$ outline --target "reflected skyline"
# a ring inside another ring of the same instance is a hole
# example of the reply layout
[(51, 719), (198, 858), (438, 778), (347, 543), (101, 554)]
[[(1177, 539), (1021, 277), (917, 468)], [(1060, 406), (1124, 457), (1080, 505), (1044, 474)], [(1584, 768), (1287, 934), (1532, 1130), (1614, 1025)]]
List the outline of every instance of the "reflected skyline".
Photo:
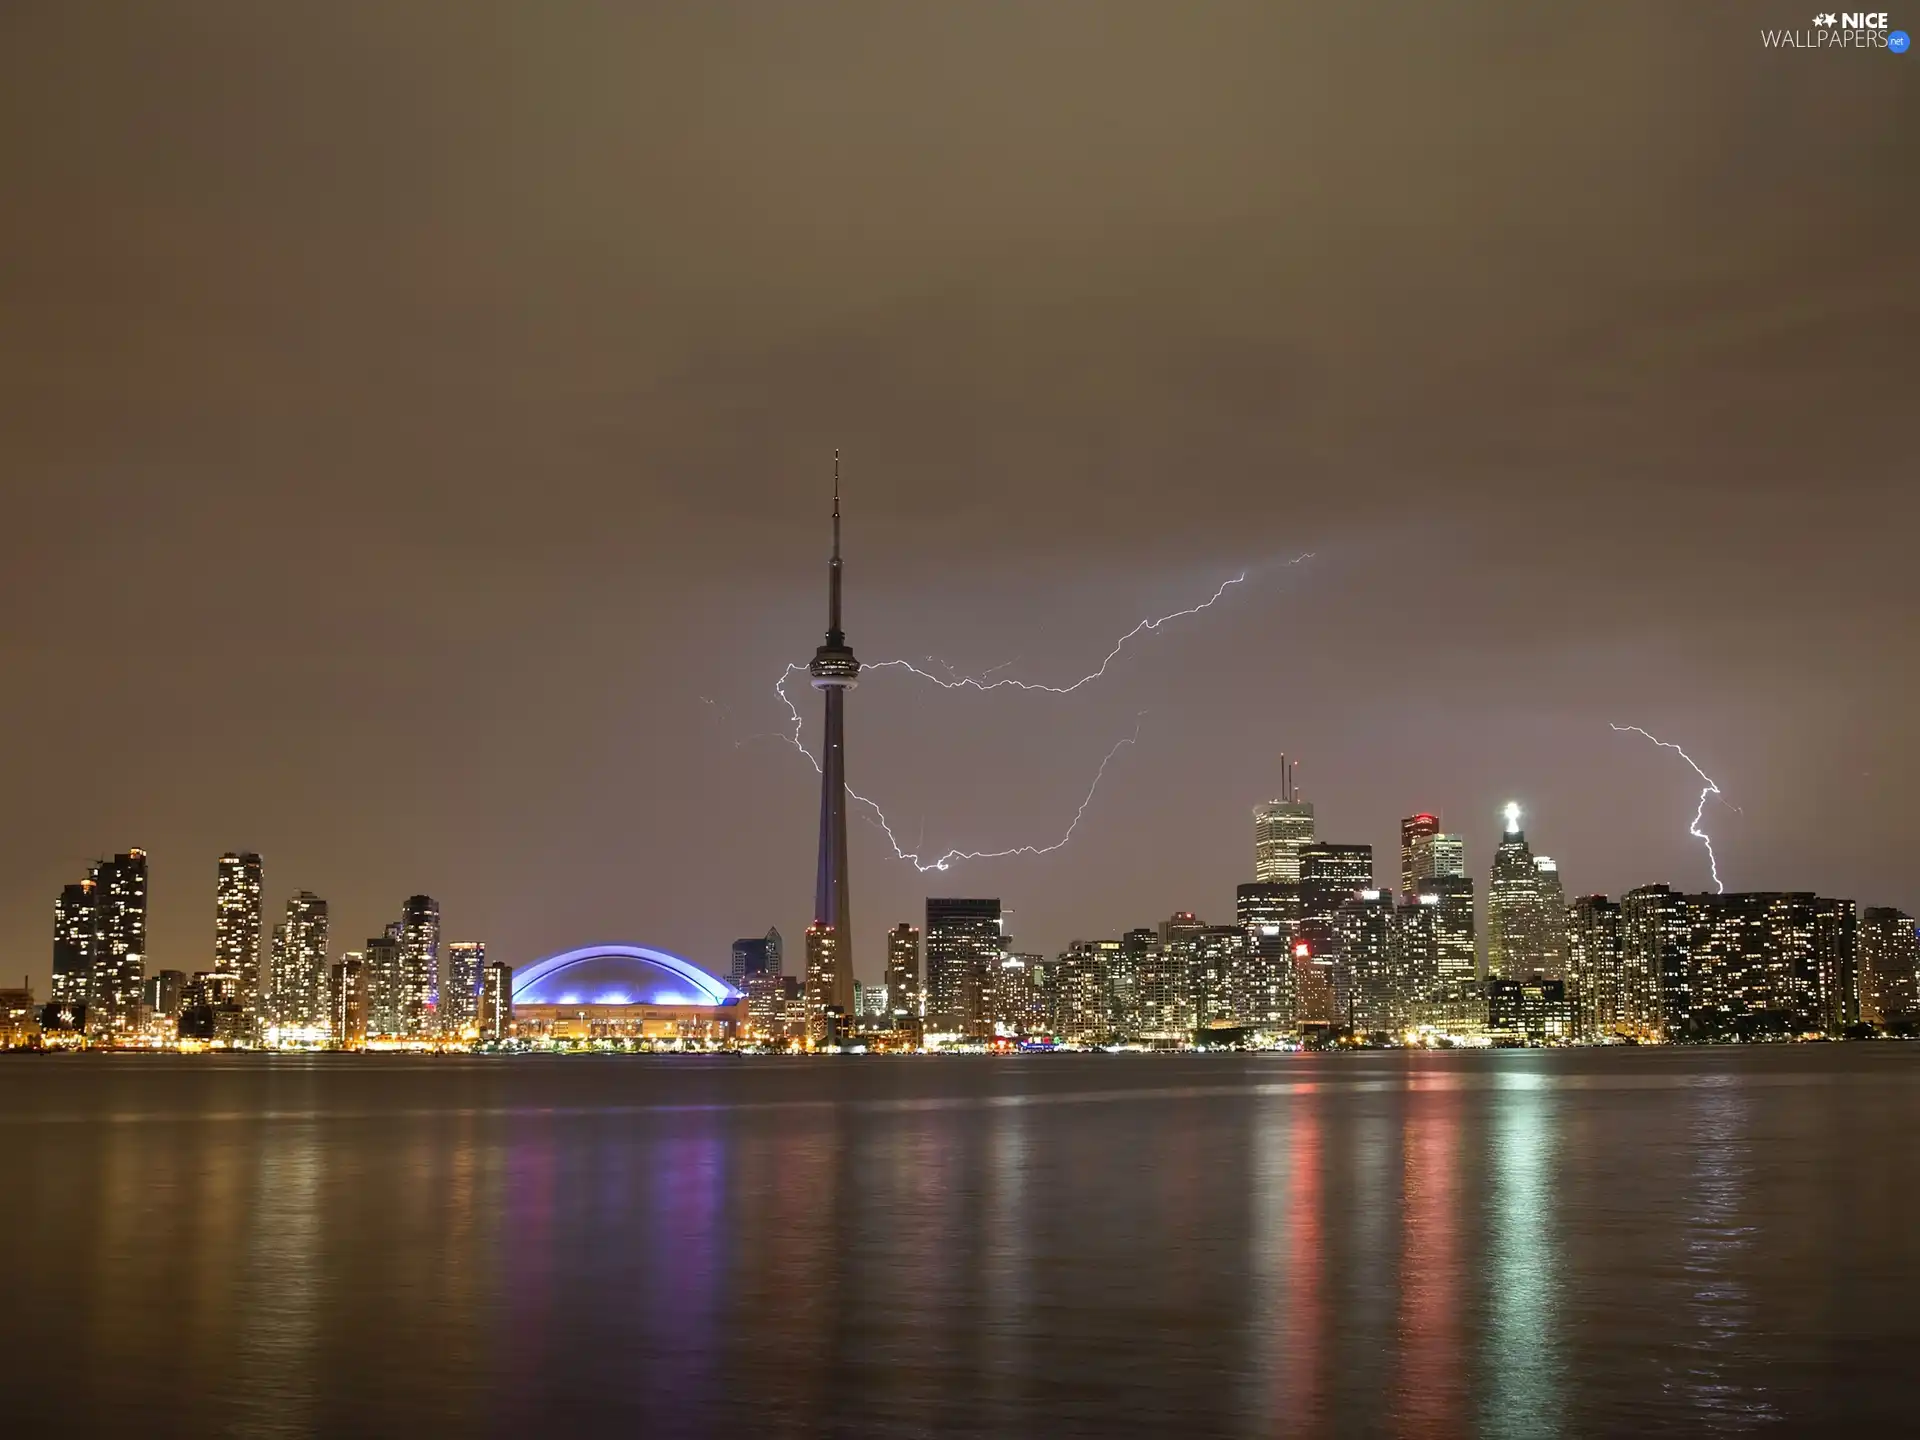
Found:
[[(1866, 1424), (1905, 1405), (1904, 1391), (1813, 1384), (1803, 1337), (1854, 1314), (1852, 1348), (1821, 1359), (1869, 1376), (1920, 1337), (1912, 1311), (1890, 1306), (1912, 1240), (1903, 1200), (1920, 1169), (1910, 1152), (1880, 1152), (1884, 1184), (1860, 1189), (1848, 1178), (1870, 1135), (1920, 1120), (1920, 1068), (1902, 1047), (1784, 1047), (1731, 1053), (1525, 1054), (819, 1062), (563, 1062), (498, 1068), (376, 1061), (389, 1108), (369, 1107), (359, 1067), (162, 1062), (59, 1071), (60, 1107), (0, 1109), (0, 1140), (37, 1181), (0, 1190), (0, 1226), (32, 1239), (0, 1341), (35, 1370), (108, 1378), (35, 1392), (45, 1420), (112, 1428), (160, 1402), (196, 1429), (288, 1434), (345, 1429), (372, 1412), (399, 1426), (490, 1435), (615, 1419), (651, 1434), (981, 1432), (1036, 1424), (1086, 1433), (1234, 1435), (1686, 1433), (1817, 1415)], [(1846, 1205), (1848, 1251), (1807, 1218)], [(0, 1095), (57, 1072), (0, 1065)]]

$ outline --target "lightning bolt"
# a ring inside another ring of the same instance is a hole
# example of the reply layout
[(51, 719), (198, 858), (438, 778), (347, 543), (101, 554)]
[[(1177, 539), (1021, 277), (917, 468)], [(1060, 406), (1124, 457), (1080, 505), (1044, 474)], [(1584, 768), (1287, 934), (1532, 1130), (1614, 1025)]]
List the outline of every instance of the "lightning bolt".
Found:
[[(1229, 589), (1246, 581), (1249, 572), (1242, 572), (1222, 582), (1209, 598), (1195, 605), (1155, 618), (1144, 619), (1119, 638), (1097, 669), (1066, 685), (1051, 685), (1004, 677), (988, 681), (987, 677), (1015, 663), (1010, 661), (994, 666), (977, 677), (959, 676), (944, 662), (928, 657), (930, 662), (942, 665), (951, 678), (945, 679), (900, 659), (863, 664), (862, 671), (899, 668), (948, 690), (969, 689), (984, 692), (1009, 687), (1025, 691), (1067, 695), (1103, 677), (1111, 664), (1135, 637), (1158, 629), (1166, 623), (1201, 613), (1217, 604)], [(1285, 564), (1296, 566), (1314, 558), (1311, 552), (1302, 554)]]
[[(897, 858), (912, 864), (921, 873), (947, 870), (956, 862), (1022, 856), (1040, 856), (1059, 850), (1069, 843), (1092, 802), (1109, 765), (1120, 751), (1137, 744), (1140, 727), (1137, 719), (1133, 733), (1118, 740), (1104, 756), (1074, 817), (1058, 840), (1048, 845), (1023, 845), (992, 851), (967, 851), (952, 849), (929, 861), (917, 851), (904, 850), (879, 804), (846, 785), (847, 794), (871, 811), (872, 820), (885, 835)], [(817, 774), (822, 772), (818, 758), (798, 739), (803, 717), (784, 690), (786, 680), (801, 666), (789, 666), (776, 688), (792, 717), (793, 733), (786, 737), (813, 766)]]
[(1711, 838), (1701, 827), (1705, 807), (1710, 797), (1721, 796), (1720, 788), (1679, 744), (1661, 740), (1640, 726), (1614, 724), (1610, 723), (1610, 728), (1619, 733), (1638, 733), (1658, 746), (1672, 750), (1681, 756), (1704, 783), (1693, 818), (1689, 826), (1689, 833), (1702, 842), (1705, 848), (1716, 893), (1724, 893), (1724, 884), (1718, 872), (1717, 862)]
[[(1120, 637), (1096, 669), (1064, 686), (1023, 681), (1013, 677), (987, 678), (1015, 663), (1007, 660), (975, 676), (961, 676), (944, 662), (929, 656), (928, 661), (948, 671), (946, 680), (901, 658), (862, 665), (862, 670), (902, 669), (947, 690), (970, 689), (984, 693), (1004, 688), (1066, 696), (1103, 677), (1113, 662), (1138, 635), (1155, 631), (1169, 622), (1201, 613), (1217, 604), (1231, 588), (1247, 581), (1247, 570), (1222, 582), (1206, 600), (1178, 611), (1143, 620)], [(1071, 840), (1092, 801), (1107, 770), (1120, 751), (1138, 743), (1138, 720), (1133, 733), (1116, 741), (1103, 758), (1076, 813), (1061, 838), (1048, 845), (1023, 845), (995, 851), (965, 851), (954, 848), (931, 860), (902, 847), (879, 804), (847, 785), (847, 794), (868, 809), (897, 856), (921, 872), (944, 871), (959, 861), (1043, 855), (1063, 848)], [(791, 730), (781, 736), (821, 772), (820, 760), (802, 742), (803, 716), (786, 690), (793, 675), (807, 671), (805, 665), (789, 664), (776, 682), (775, 691), (790, 716)], [(1285, 563), (1292, 567), (1314, 558), (1310, 552)]]

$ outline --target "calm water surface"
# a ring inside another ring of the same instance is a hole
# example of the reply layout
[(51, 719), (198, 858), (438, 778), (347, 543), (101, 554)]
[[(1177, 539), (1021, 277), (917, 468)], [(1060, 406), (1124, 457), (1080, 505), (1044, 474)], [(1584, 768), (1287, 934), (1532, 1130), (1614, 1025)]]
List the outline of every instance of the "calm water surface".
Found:
[(7, 1250), (0, 1332), (14, 1433), (528, 1435), (578, 1424), (644, 1435), (1573, 1435), (1905, 1431), (1920, 1423), (1920, 1044), (1743, 1049), (1324, 1056), (788, 1059), (23, 1058), (0, 1061), (0, 1228)]

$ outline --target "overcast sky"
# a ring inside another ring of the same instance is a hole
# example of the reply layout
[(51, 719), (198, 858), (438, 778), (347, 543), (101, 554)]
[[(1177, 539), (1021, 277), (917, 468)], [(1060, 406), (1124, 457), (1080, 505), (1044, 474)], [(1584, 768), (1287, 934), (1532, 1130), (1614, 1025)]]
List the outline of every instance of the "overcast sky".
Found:
[(415, 890), (440, 898), (450, 938), (483, 938), (512, 963), (594, 938), (660, 944), (720, 969), (731, 937), (808, 922), (818, 793), (772, 685), (821, 640), (832, 449), (845, 452), (848, 637), (864, 662), (906, 657), (1056, 684), (1086, 675), (1139, 619), (1194, 605), (1245, 570), (1211, 610), (1140, 636), (1074, 696), (952, 694), (895, 670), (870, 674), (848, 701), (849, 779), (931, 853), (1058, 841), (1109, 748), (1128, 735), (1066, 849), (922, 877), (856, 816), (851, 870), (858, 973), (878, 977), (884, 930), (938, 893), (1002, 896), (1019, 948), (1047, 951), (1190, 909), (1223, 919), (1252, 867), (1250, 815), (1293, 752), (1328, 839), (1373, 842), (1390, 877), (1400, 815), (1437, 809), (1482, 881), (1509, 797), (1572, 891), (1707, 883), (1688, 768), (1611, 721), (1683, 742), (1739, 808), (1706, 812), (1730, 888), (1808, 888), (1917, 909), (1915, 388), (1920, 376), (1920, 56), (1763, 51), (1761, 25), (1805, 25), (1800, 3), (1039, 5), (9, 3), (0, 9), (0, 664), (4, 664), (0, 964), (46, 983), (54, 896), (96, 856), (139, 844), (152, 855), (152, 968), (209, 965), (215, 857), (229, 847), (263, 853), (271, 918), (298, 887), (332, 900), (336, 951), (376, 932)]

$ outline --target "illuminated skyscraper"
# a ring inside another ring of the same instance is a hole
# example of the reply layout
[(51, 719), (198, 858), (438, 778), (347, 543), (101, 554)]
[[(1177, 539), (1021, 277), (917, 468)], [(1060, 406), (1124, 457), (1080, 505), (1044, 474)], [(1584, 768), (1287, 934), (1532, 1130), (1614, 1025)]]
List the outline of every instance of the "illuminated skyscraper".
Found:
[(135, 848), (93, 867), (96, 930), (87, 1006), (87, 1033), (104, 1039), (135, 1030), (142, 1004), (147, 936), (148, 871), (146, 853)]
[(402, 961), (400, 933), (401, 927), (397, 922), (388, 925), (383, 935), (368, 938), (364, 950), (369, 992), (369, 1034), (386, 1040), (410, 1035), (407, 1025), (407, 987)]
[(998, 898), (929, 897), (926, 902), (926, 1028), (929, 1033), (974, 1035), (986, 1033), (991, 1021), (989, 1011), (1002, 952), (1001, 902)]
[(1300, 877), (1299, 855), (1302, 848), (1313, 843), (1316, 836), (1313, 804), (1299, 799), (1293, 783), (1293, 768), (1282, 754), (1283, 781), (1281, 798), (1255, 807), (1255, 881), (1278, 883), (1299, 883)]
[(776, 928), (771, 928), (764, 937), (748, 937), (735, 940), (731, 948), (731, 958), (728, 978), (733, 985), (744, 992), (749, 978), (759, 975), (780, 975), (783, 965), (781, 936)]
[(1292, 950), (1293, 935), (1301, 914), (1300, 886), (1276, 882), (1255, 882), (1236, 887), (1236, 920), (1246, 932), (1251, 948), (1250, 988), (1246, 1001), (1248, 1023), (1271, 1033), (1292, 1026), (1294, 1008)]
[(51, 998), (55, 1006), (77, 1019), (84, 1011), (91, 982), (98, 923), (96, 915), (96, 886), (92, 878), (64, 887), (56, 907)]
[(446, 977), (437, 1014), (441, 1034), (458, 1037), (475, 1028), (477, 1024), (480, 986), (486, 961), (486, 950), (484, 942), (454, 942), (447, 946)]
[(1870, 907), (1861, 915), (1858, 925), (1858, 1014), (1861, 1022), (1884, 1026), (1909, 1026), (1920, 1017), (1920, 942), (1913, 917), (1895, 908)]
[(903, 921), (888, 933), (885, 984), (888, 1007), (893, 1028), (910, 1029), (918, 1026), (921, 1016), (920, 971), (920, 930)]
[(263, 919), (261, 856), (250, 852), (229, 852), (221, 856), (217, 865), (214, 951), (212, 973), (217, 992), (227, 994), (251, 1024), (259, 1019), (262, 964), (261, 946)]
[(1537, 855), (1534, 859), (1536, 899), (1535, 923), (1538, 927), (1540, 956), (1539, 973), (1548, 979), (1564, 979), (1566, 971), (1567, 915), (1565, 898), (1556, 863), (1551, 857)]
[(327, 902), (308, 891), (299, 891), (287, 901), (285, 922), (275, 927), (270, 987), (273, 1030), (279, 1040), (309, 1043), (325, 1039), (329, 1026), (328, 965), (329, 916)]
[(824, 724), (820, 764), (822, 781), (814, 924), (808, 931), (807, 996), (811, 1030), (824, 1031), (829, 1010), (850, 1017), (853, 1010), (853, 941), (850, 918), (844, 719), (845, 694), (856, 685), (860, 668), (842, 629), (842, 579), (839, 456), (836, 450), (832, 525), (833, 545), (829, 571), (829, 610), (826, 636), (809, 667), (812, 685), (823, 694)]
[(364, 1050), (368, 1033), (370, 1013), (370, 994), (368, 970), (363, 954), (349, 951), (329, 969), (328, 990), (328, 1033), (333, 1048), (345, 1050)]
[(1442, 833), (1433, 836), (1429, 846), (1430, 860), (1429, 877), (1439, 879), (1465, 878), (1467, 874), (1463, 838), (1458, 835)]
[(414, 1039), (431, 1035), (438, 988), (440, 914), (438, 904), (432, 897), (421, 894), (409, 897), (403, 909), (399, 935), (401, 992), (399, 996), (401, 1033)]
[[(1520, 825), (1520, 806), (1510, 803), (1505, 809), (1505, 830), (1493, 859), (1489, 888), (1487, 920), (1487, 978), (1519, 979), (1548, 972), (1553, 928), (1545, 921), (1542, 874)], [(1556, 916), (1564, 926), (1564, 906), (1556, 906)], [(1554, 887), (1559, 888), (1555, 871)]]
[(1405, 1027), (1411, 1017), (1412, 995), (1395, 922), (1395, 901), (1390, 891), (1367, 888), (1354, 893), (1339, 906), (1335, 919), (1340, 941), (1341, 963), (1337, 971), (1336, 1007), (1344, 1021), (1362, 1032), (1396, 1031)]
[(480, 1039), (484, 1042), (497, 1042), (508, 1038), (513, 1034), (514, 1020), (512, 994), (513, 969), (502, 961), (488, 962), (483, 971), (479, 1012)]
[(1577, 897), (1567, 908), (1567, 978), (1576, 1038), (1595, 1039), (1634, 1031), (1624, 1001), (1623, 941), (1620, 905), (1602, 894)]
[(1423, 901), (1431, 895), (1434, 906), (1434, 963), (1437, 979), (1443, 990), (1456, 997), (1477, 981), (1478, 969), (1473, 881), (1467, 876), (1435, 875), (1422, 883), (1419, 894)]
[(1621, 900), (1621, 944), (1622, 950), (1620, 1015), (1628, 1030), (1679, 1040), (1687, 1034), (1692, 1018), (1692, 969), (1693, 917), (1686, 897), (1665, 885), (1648, 885), (1628, 891)]
[(1425, 812), (1402, 819), (1401, 825), (1401, 894), (1416, 894), (1420, 882), (1434, 874), (1433, 843), (1440, 833), (1439, 821), (1436, 816)]

